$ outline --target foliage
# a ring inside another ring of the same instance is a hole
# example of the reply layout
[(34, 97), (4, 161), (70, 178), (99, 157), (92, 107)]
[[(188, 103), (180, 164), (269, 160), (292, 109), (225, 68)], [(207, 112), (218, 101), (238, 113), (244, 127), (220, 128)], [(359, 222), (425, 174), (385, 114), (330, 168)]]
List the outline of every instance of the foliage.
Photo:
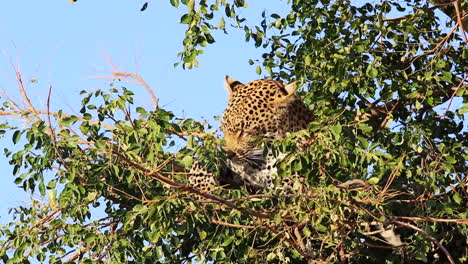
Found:
[[(203, 193), (187, 185), (186, 170), (196, 161), (218, 174), (226, 173), (221, 140), (208, 131), (208, 124), (175, 117), (170, 111), (157, 107), (153, 111), (136, 106), (131, 91), (115, 82), (108, 91), (82, 92), (82, 107), (78, 116), (36, 109), (29, 101), (19, 73), (18, 82), (25, 103), (24, 107), (5, 96), (1, 116), (15, 115), (28, 121), (26, 128), (17, 128), (5, 123), (0, 127), (2, 133), (10, 132), (13, 142), (22, 145), (19, 151), (5, 150), (18, 184), (27, 192), (38, 193), (43, 199), (12, 209), (16, 221), (0, 228), (0, 258), (7, 263), (25, 263), (33, 258), (52, 263), (71, 262), (190, 263), (198, 262), (234, 263), (383, 263), (424, 263), (468, 262), (468, 201), (466, 112), (468, 108), (467, 99), (468, 42), (458, 28), (466, 15), (467, 2), (455, 1), (441, 6), (422, 1), (383, 1), (356, 6), (347, 1), (294, 0), (290, 2), (290, 13), (285, 15), (263, 13), (260, 25), (250, 26), (247, 19), (238, 16), (238, 9), (248, 7), (244, 1), (170, 0), (173, 6), (188, 9), (179, 21), (187, 26), (183, 50), (179, 55), (185, 68), (196, 66), (203, 47), (214, 42), (212, 31), (219, 29), (226, 31), (226, 20), (233, 21), (233, 27), (246, 31), (246, 40), (267, 50), (255, 63), (275, 78), (284, 81), (297, 80), (303, 87), (303, 99), (313, 108), (315, 118), (308, 130), (289, 135), (275, 144), (275, 149), (289, 154), (279, 165), (279, 176), (294, 178), (298, 183), (290, 194), (271, 190), (253, 194), (244, 188), (234, 189), (219, 188), (214, 194)], [(385, 244), (373, 227), (392, 225), (402, 235), (404, 246), (395, 247)], [(458, 12), (444, 24), (440, 9), (449, 5)], [(296, 141), (305, 139), (305, 146), (298, 149)], [(94, 208), (103, 209), (104, 216), (100, 217)], [(219, 24), (212, 24), (215, 14), (219, 16)], [(119, 78), (136, 76), (120, 73)], [(445, 109), (435, 111), (445, 101)]]

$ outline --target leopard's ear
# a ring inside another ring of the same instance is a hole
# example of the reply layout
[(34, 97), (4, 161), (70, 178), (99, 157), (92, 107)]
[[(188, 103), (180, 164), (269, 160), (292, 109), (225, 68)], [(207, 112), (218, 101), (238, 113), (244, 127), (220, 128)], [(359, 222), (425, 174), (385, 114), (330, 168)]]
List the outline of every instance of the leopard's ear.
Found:
[(281, 92), (276, 94), (275, 98), (271, 101), (269, 102), (272, 104), (279, 104), (287, 102), (289, 102), (295, 98), (294, 96), (297, 89), (296, 82), (292, 82), (292, 83), (282, 86), (280, 86), (280, 88)]
[(239, 85), (243, 85), (243, 84), (227, 75), (226, 74), (225, 79), (224, 86), (228, 91), (230, 95), (235, 92), (236, 92), (236, 87)]
[(286, 90), (288, 96), (293, 95), (296, 91), (297, 89), (296, 82), (292, 82), (292, 83), (285, 85), (284, 89)]

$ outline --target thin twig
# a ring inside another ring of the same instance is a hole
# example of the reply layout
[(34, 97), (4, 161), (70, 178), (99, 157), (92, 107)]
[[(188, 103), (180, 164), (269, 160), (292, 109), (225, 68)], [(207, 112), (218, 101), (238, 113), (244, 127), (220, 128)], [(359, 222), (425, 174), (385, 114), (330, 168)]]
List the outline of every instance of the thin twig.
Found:
[(399, 246), (385, 245), (381, 245), (373, 244), (366, 242), (359, 242), (359, 244), (370, 247), (377, 248), (382, 248), (391, 249), (396, 248)]
[(289, 237), (284, 234), (284, 233), (272, 228), (272, 227), (268, 225), (264, 225), (266, 228), (275, 234), (276, 234), (285, 240), (291, 245), (306, 259), (311, 259), (312, 257), (309, 253), (304, 251), (297, 243)]
[(18, 86), (24, 101), (25, 101), (31, 112), (34, 113), (35, 116), (38, 116), (38, 114), (36, 110), (30, 100), (28, 96), (25, 88), (23, 82), (20, 71), (15, 66), (15, 73), (17, 78), (18, 84)]
[(426, 200), (431, 200), (429, 199), (405, 199), (407, 200), (403, 199), (394, 199), (386, 201), (386, 203), (417, 203), (424, 202)]
[(211, 219), (211, 223), (212, 222), (216, 224), (232, 227), (241, 228), (250, 229), (254, 229), (258, 227), (254, 226), (249, 226), (245, 225), (233, 224), (221, 221), (215, 219)]
[(468, 38), (466, 35), (466, 34), (463, 23), (459, 8), (459, 4), (460, 0), (455, 0), (453, 3), (453, 5), (455, 9), (457, 19), (457, 23), (460, 29), (462, 35), (464, 39), (466, 45), (468, 45)]
[(446, 43), (447, 41), (453, 34), (457, 28), (458, 26), (458, 22), (450, 31), (433, 49), (426, 51), (424, 51), (424, 54), (430, 54), (434, 52), (439, 49), (439, 47)]
[(307, 251), (307, 249), (303, 241), (302, 235), (301, 234), (299, 230), (299, 228), (294, 228), (294, 230), (293, 230), (295, 237), (296, 235), (296, 240), (300, 248), (305, 252)]
[(267, 194), (252, 194), (254, 195), (249, 195), (244, 197), (228, 200), (232, 202), (237, 202), (246, 201), (254, 199), (275, 199), (294, 198), (303, 198), (314, 199), (318, 197), (315, 195), (294, 194), (283, 194), (279, 195)]
[(401, 169), (401, 166), (403, 166), (403, 161), (405, 160), (406, 154), (407, 153), (403, 153), (403, 155), (400, 159), (400, 160), (396, 166), (392, 171), (383, 189), (378, 195), (380, 197), (384, 195), (388, 189), (398, 173)]
[(328, 236), (327, 236), (322, 240), (319, 251), (320, 252), (319, 254), (319, 258), (322, 259), (323, 257), (323, 249), (327, 240), (328, 240)]
[(52, 139), (52, 145), (57, 156), (60, 160), (63, 166), (68, 169), (67, 163), (66, 163), (61, 154), (57, 146), (56, 134), (52, 126), (50, 115), (50, 102), (52, 86), (50, 85), (48, 90), (47, 103), (46, 105), (47, 109), (47, 117), (49, 132), (50, 136)]
[(158, 108), (158, 101), (155, 95), (150, 86), (146, 83), (144, 79), (138, 75), (132, 73), (120, 72), (116, 71), (116, 69), (114, 69), (113, 76), (92, 76), (95, 78), (107, 78), (105, 79), (121, 77), (127, 78), (131, 78), (134, 79), (141, 85), (146, 88), (150, 95), (154, 104), (155, 108)]
[(464, 83), (464, 82), (468, 77), (468, 75), (466, 75), (461, 81), (459, 84), (454, 90), (449, 100), (449, 103), (446, 109), (442, 115), (439, 115), (435, 117), (441, 118), (445, 117), (449, 110), (453, 101), (454, 97), (456, 94), (458, 90)]
[(114, 190), (125, 196), (129, 199), (133, 199), (143, 203), (144, 202), (146, 202), (146, 200), (141, 199), (126, 192), (118, 188), (107, 183), (105, 179), (101, 181), (102, 183), (111, 189), (111, 193), (113, 189)]

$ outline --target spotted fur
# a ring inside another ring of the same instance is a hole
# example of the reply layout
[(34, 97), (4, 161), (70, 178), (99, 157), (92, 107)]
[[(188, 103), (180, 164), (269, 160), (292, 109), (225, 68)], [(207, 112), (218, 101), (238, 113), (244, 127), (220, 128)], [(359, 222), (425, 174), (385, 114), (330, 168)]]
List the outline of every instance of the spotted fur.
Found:
[(312, 114), (305, 104), (295, 95), (296, 87), (295, 83), (285, 85), (280, 82), (266, 79), (253, 81), (245, 85), (227, 76), (226, 75), (225, 86), (229, 93), (228, 101), (228, 105), (223, 114), (221, 128), (224, 133), (224, 138), (226, 142), (226, 150), (231, 151), (239, 155), (251, 151), (254, 146), (252, 141), (252, 137), (283, 137), (288, 132), (293, 132), (306, 128), (309, 123), (312, 119)]
[(264, 158), (262, 149), (257, 147), (253, 139), (257, 137), (271, 139), (284, 137), (287, 133), (305, 129), (312, 119), (312, 113), (299, 97), (295, 95), (296, 87), (295, 82), (287, 85), (273, 80), (257, 80), (244, 85), (226, 75), (225, 86), (229, 93), (227, 108), (224, 112), (221, 126), (226, 144), (225, 148), (228, 153), (228, 165), (246, 184), (258, 188), (270, 188), (277, 173), (276, 163), (286, 156), (280, 152), (276, 157), (270, 150)]
[(190, 175), (188, 179), (189, 185), (198, 189), (203, 192), (207, 193), (211, 193), (214, 189), (215, 187), (219, 185), (219, 179), (211, 173), (209, 172), (205, 169), (200, 166), (198, 162), (195, 162), (190, 169)]
[[(227, 164), (233, 173), (235, 182), (241, 182), (257, 189), (270, 188), (277, 173), (276, 163), (286, 155), (280, 153), (276, 156), (270, 151), (263, 157), (263, 149), (256, 145), (254, 137), (270, 139), (285, 137), (286, 133), (305, 129), (312, 119), (312, 113), (299, 97), (295, 95), (296, 83), (286, 85), (278, 81), (265, 79), (261, 80), (256, 80), (246, 84), (241, 83), (226, 75), (225, 82), (225, 88), (229, 91), (228, 105), (223, 114), (221, 126), (226, 144), (225, 149), (227, 153)], [(195, 184), (205, 189), (206, 185), (215, 181), (208, 176), (203, 178), (202, 173), (196, 172)]]

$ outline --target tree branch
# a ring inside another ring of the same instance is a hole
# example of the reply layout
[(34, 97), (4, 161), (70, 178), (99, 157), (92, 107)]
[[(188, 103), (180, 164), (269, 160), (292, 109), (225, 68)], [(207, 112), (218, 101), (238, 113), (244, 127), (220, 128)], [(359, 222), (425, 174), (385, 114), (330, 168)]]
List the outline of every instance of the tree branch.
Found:
[(406, 227), (414, 230), (422, 234), (428, 238), (442, 250), (445, 254), (448, 260), (451, 264), (455, 264), (455, 262), (454, 260), (446, 248), (436, 239), (425, 231), (416, 226), (415, 226), (411, 224), (399, 221), (393, 221), (391, 222), (400, 226)]
[(187, 185), (176, 182), (164, 176), (157, 171), (152, 172), (149, 170), (133, 162), (121, 154), (116, 152), (112, 153), (120, 158), (128, 165), (142, 172), (147, 176), (154, 178), (176, 189), (181, 189), (189, 192), (190, 193), (194, 193), (198, 195), (211, 200), (216, 201), (227, 206), (231, 208), (239, 211), (244, 214), (260, 218), (267, 219), (273, 219), (270, 215), (257, 212), (241, 208), (229, 201), (225, 200), (221, 197), (200, 191), (200, 190)]
[[(355, 95), (362, 100), (369, 109), (371, 113), (363, 113), (360, 115), (356, 116), (355, 120), (366, 120), (369, 122), (376, 122), (393, 113), (398, 107), (405, 106), (412, 104), (412, 100), (408, 99), (400, 99), (402, 98), (395, 99), (383, 104), (379, 105), (370, 102), (365, 98), (360, 95)], [(445, 85), (444, 89), (438, 90), (433, 92), (432, 97), (441, 97), (444, 102), (450, 100), (450, 99), (458, 89), (464, 89), (468, 88), (468, 84), (465, 82), (467, 77), (463, 78), (456, 77), (457, 81), (459, 82), (457, 86), (449, 85)], [(422, 94), (416, 94), (414, 98), (421, 99), (426, 99), (426, 96)], [(431, 107), (435, 107), (436, 103), (428, 106)], [(380, 127), (382, 127), (383, 122), (381, 122)]]
[(455, 224), (467, 224), (468, 226), (468, 218), (460, 219), (446, 219), (427, 217), (416, 217), (396, 216), (389, 216), (390, 219), (395, 219), (406, 220), (415, 221), (434, 222), (457, 223)]
[[(453, 20), (457, 22), (457, 14), (455, 8), (457, 7), (455, 7), (459, 1), (457, 0), (428, 0), (429, 2), (433, 4), (440, 10)], [(466, 11), (465, 11), (460, 14), (461, 18), (461, 25), (464, 30), (468, 30), (468, 15), (467, 17), (468, 12)]]

